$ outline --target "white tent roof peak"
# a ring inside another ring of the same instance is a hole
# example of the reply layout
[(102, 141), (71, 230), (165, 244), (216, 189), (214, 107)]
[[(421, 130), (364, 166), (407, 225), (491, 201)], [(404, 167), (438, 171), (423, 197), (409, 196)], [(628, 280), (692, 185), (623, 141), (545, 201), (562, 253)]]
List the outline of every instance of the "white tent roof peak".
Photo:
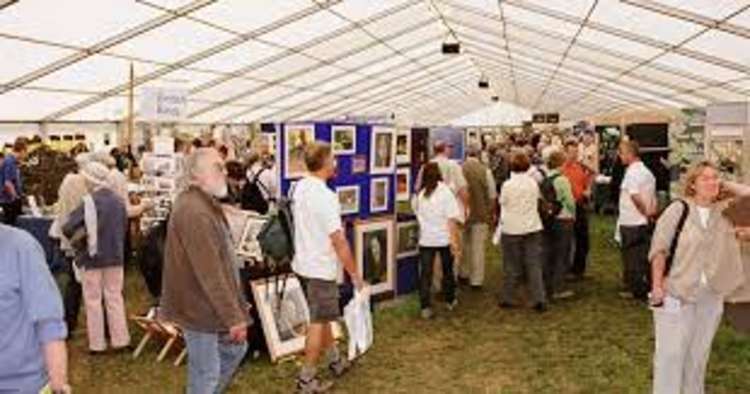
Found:
[(532, 114), (528, 109), (522, 108), (509, 103), (497, 102), (486, 106), (471, 113), (469, 113), (451, 121), (450, 124), (458, 126), (495, 125), (522, 125), (523, 122), (531, 120)]

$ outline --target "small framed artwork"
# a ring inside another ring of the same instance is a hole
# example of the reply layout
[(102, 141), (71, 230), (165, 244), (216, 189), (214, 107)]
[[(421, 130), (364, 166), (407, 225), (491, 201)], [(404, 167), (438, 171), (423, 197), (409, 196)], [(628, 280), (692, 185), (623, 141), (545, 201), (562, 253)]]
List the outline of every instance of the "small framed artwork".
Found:
[(396, 175), (396, 201), (400, 202), (409, 201), (411, 196), (411, 170), (408, 166), (403, 168), (398, 168)]
[(397, 243), (396, 254), (398, 259), (414, 256), (418, 255), (419, 231), (418, 221), (412, 221), (397, 223)]
[(268, 217), (250, 213), (246, 213), (245, 225), (241, 236), (237, 244), (236, 254), (244, 258), (251, 259), (255, 261), (263, 261), (263, 256), (259, 243), (257, 239), (259, 233), (267, 221)]
[(147, 175), (160, 177), (163, 176), (170, 176), (176, 173), (177, 167), (177, 162), (176, 158), (173, 154), (159, 155), (148, 153), (144, 153), (142, 160), (142, 172)]
[(341, 186), (336, 189), (341, 209), (341, 214), (344, 215), (356, 214), (360, 211), (359, 207), (360, 197), (360, 189), (358, 185), (353, 185), (349, 186)]
[(370, 212), (373, 213), (386, 211), (388, 208), (389, 184), (390, 178), (375, 178), (371, 180), (370, 189)]
[(287, 125), (284, 133), (285, 151), (285, 169), (284, 173), (287, 178), (291, 179), (303, 177), (307, 170), (304, 159), (304, 153), (307, 146), (312, 143), (315, 139), (314, 125)]
[(364, 280), (372, 286), (372, 295), (390, 292), (394, 290), (395, 253), (394, 248), (394, 222), (390, 219), (384, 220), (380, 219), (367, 222), (355, 223), (355, 253), (359, 272), (363, 273)]
[(361, 174), (367, 172), (367, 155), (356, 155), (352, 157), (352, 174)]
[(405, 130), (399, 130), (397, 134), (396, 141), (396, 150), (397, 164), (406, 164), (410, 163), (411, 159), (411, 133), (409, 129)]
[(371, 164), (370, 174), (392, 174), (395, 170), (396, 137), (393, 128), (377, 127), (373, 127), (371, 142), (370, 160)]
[(355, 153), (356, 149), (356, 126), (332, 126), (332, 142), (333, 140), (332, 148), (334, 155), (350, 155)]
[[(251, 287), (255, 300), (272, 362), (276, 362), (283, 357), (304, 351), (306, 336), (310, 319), (307, 301), (299, 279), (293, 276), (287, 277), (273, 277), (269, 279), (261, 279), (251, 282)], [(334, 338), (341, 338), (343, 333), (339, 325), (334, 323)]]

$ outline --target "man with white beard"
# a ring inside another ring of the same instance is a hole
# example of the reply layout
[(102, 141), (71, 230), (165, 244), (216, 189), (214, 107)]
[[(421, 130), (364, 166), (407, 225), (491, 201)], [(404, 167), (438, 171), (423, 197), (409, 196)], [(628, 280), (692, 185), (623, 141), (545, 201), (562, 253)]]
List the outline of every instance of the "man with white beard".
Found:
[(185, 164), (185, 174), (188, 187), (177, 198), (168, 224), (163, 279), (162, 306), (165, 319), (176, 323), (183, 328), (188, 354), (188, 394), (221, 393), (226, 390), (247, 349), (246, 337), (249, 320), (245, 299), (241, 290), (230, 230), (218, 200), (228, 194), (225, 168), (219, 153), (211, 148), (199, 148), (187, 158)]

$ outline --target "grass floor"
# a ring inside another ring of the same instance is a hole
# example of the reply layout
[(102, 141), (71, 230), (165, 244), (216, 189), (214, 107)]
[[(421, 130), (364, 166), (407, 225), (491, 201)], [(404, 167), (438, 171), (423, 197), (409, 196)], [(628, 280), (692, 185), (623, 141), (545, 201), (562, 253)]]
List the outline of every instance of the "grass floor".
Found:
[[(337, 383), (336, 393), (647, 393), (650, 389), (653, 330), (651, 316), (645, 306), (618, 298), (620, 255), (611, 242), (613, 223), (609, 218), (595, 218), (593, 222), (591, 266), (586, 280), (576, 286), (578, 294), (574, 299), (552, 306), (548, 313), (541, 315), (525, 309), (507, 311), (496, 308), (496, 296), (500, 282), (500, 258), (494, 247), (488, 261), (489, 275), (484, 292), (462, 291), (458, 310), (452, 313), (439, 308), (437, 319), (427, 322), (419, 320), (417, 298), (411, 295), (397, 306), (377, 312), (375, 316), (376, 344), (351, 373)], [(70, 371), (72, 384), (76, 393), (178, 393), (184, 391), (185, 367), (155, 362), (156, 348), (148, 348), (140, 359), (134, 361), (127, 355), (91, 357), (87, 355), (85, 337), (82, 332), (70, 344)], [(724, 324), (715, 340), (707, 378), (708, 392), (717, 393), (750, 393), (750, 338), (742, 337)], [(235, 379), (230, 393), (292, 393), (296, 365), (291, 362), (274, 365), (264, 358), (241, 367)], [(129, 312), (142, 312), (148, 305), (147, 292), (139, 275), (132, 271), (127, 278), (127, 293)], [(141, 333), (132, 329), (135, 344)]]

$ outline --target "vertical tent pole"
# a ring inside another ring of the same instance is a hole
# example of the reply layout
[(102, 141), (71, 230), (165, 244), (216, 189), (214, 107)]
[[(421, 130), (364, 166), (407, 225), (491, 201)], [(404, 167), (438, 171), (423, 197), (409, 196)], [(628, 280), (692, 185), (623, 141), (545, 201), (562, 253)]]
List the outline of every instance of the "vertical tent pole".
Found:
[[(750, 185), (750, 112), (748, 115), (748, 120), (744, 126), (743, 144), (742, 147), (741, 163), (742, 181), (746, 184)], [(748, 107), (748, 111), (750, 111), (750, 107)]]
[(131, 61), (129, 71), (129, 78), (128, 101), (128, 113), (127, 120), (128, 118), (127, 133), (126, 142), (128, 146), (132, 146), (135, 122), (134, 119), (134, 66)]

